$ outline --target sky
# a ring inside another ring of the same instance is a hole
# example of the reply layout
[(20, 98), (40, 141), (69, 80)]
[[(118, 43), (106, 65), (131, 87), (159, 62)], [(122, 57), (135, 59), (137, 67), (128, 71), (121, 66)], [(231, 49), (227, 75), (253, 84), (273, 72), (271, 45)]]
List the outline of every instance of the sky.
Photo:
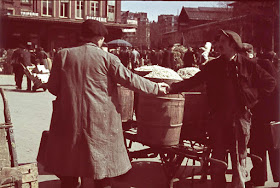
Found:
[(166, 14), (179, 15), (183, 6), (188, 7), (217, 7), (225, 5), (225, 3), (230, 3), (230, 1), (225, 2), (223, 1), (138, 1), (122, 0), (121, 3), (121, 10), (123, 11), (138, 12), (146, 12), (148, 16), (149, 21), (156, 21), (157, 23), (158, 17), (158, 16), (162, 14)]

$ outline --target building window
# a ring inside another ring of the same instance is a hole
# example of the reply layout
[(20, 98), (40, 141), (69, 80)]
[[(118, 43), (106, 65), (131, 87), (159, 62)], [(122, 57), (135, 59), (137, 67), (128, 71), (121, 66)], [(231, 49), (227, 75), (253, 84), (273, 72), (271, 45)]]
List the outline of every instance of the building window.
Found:
[(107, 10), (107, 21), (115, 21), (115, 5), (116, 1), (111, 1), (113, 0), (106, 2), (108, 3)]
[(30, 3), (30, 0), (21, 0), (21, 3)]
[(77, 0), (76, 3), (76, 18), (82, 18), (83, 16), (83, 10), (84, 4), (83, 0)]
[(42, 10), (43, 15), (47, 15), (49, 16), (53, 15), (53, 0), (42, 0), (42, 2), (43, 12)]
[(69, 14), (70, 4), (69, 0), (60, 0), (60, 16), (63, 17), (69, 17)]
[(14, 9), (10, 8), (7, 8), (6, 11), (6, 15), (14, 15)]
[(100, 8), (100, 3), (97, 1), (91, 1), (90, 6), (90, 15), (95, 17), (99, 17), (100, 15), (100, 10), (99, 12)]

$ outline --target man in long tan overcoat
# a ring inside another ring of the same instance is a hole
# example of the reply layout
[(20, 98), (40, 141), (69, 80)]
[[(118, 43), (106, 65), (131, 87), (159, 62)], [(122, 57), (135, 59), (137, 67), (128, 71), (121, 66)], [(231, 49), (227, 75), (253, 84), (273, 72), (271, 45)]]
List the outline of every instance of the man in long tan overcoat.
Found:
[(57, 97), (53, 104), (53, 113), (50, 128), (45, 158), (46, 158), (45, 170), (56, 174), (61, 180), (61, 187), (69, 188), (74, 187), (79, 187), (78, 177), (89, 177), (95, 179), (95, 187), (111, 187), (110, 182), (111, 178), (124, 174), (130, 170), (131, 166), (124, 142), (117, 88), (117, 83), (135, 91), (155, 95), (166, 93), (167, 84), (152, 82), (131, 72), (120, 62), (119, 58), (112, 54), (104, 51), (100, 48), (107, 33), (106, 27), (100, 22), (93, 20), (87, 20), (82, 25), (82, 35), (85, 40), (83, 45), (76, 47), (63, 49), (58, 52), (54, 60), (48, 84), (48, 88), (51, 93)]

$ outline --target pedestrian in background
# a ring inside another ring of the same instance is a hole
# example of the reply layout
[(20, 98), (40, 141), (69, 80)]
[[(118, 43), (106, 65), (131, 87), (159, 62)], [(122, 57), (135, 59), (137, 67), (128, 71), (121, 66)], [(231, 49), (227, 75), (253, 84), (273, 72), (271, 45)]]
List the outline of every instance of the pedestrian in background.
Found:
[(13, 74), (13, 69), (12, 65), (13, 59), (12, 61), (12, 56), (15, 50), (13, 49), (8, 49), (7, 52), (7, 56), (5, 65), (4, 69), (4, 73), (7, 74)]
[(131, 58), (132, 70), (133, 70), (138, 67), (140, 66), (140, 54), (133, 46), (131, 54)]
[(159, 63), (156, 56), (156, 52), (155, 49), (152, 49), (150, 53), (150, 61), (152, 65), (157, 65)]
[[(220, 30), (217, 40), (216, 49), (220, 52), (221, 56), (208, 62), (199, 72), (189, 79), (176, 83), (172, 83), (170, 93), (175, 93), (187, 91), (202, 83), (206, 83), (206, 89), (211, 116), (209, 131), (209, 135), (212, 149), (212, 157), (224, 161), (226, 160), (227, 152), (229, 149), (231, 156), (233, 174), (232, 181), (232, 187), (237, 188), (245, 188), (247, 146), (250, 134), (251, 116), (250, 110), (257, 103), (258, 99), (267, 96), (274, 90), (276, 83), (274, 78), (257, 64), (238, 53), (242, 50), (242, 42), (240, 36), (235, 32), (227, 30)], [(213, 188), (226, 188), (225, 169), (217, 164), (211, 163), (211, 179)]]
[(211, 50), (212, 44), (210, 42), (206, 42), (205, 46), (204, 47), (200, 47), (199, 50), (199, 55), (198, 62), (199, 66), (203, 66), (204, 65), (208, 62), (209, 58), (209, 54)]
[(159, 48), (156, 53), (156, 58), (158, 63), (156, 63), (160, 66), (164, 66), (162, 65), (163, 59), (163, 55), (164, 53), (162, 49), (160, 48)]
[(174, 56), (172, 52), (172, 49), (173, 45), (169, 45), (167, 49), (164, 50), (162, 62), (162, 66), (164, 67), (173, 69), (174, 67)]
[(129, 47), (121, 47), (119, 57), (123, 65), (127, 68), (128, 68), (130, 64), (129, 65), (130, 61), (130, 54), (128, 48)]
[[(13, 71), (15, 75), (15, 80), (17, 89), (22, 89), (22, 84), (24, 73), (24, 67), (31, 66), (32, 66), (31, 59), (31, 54), (27, 49), (25, 44), (21, 43), (18, 49), (14, 51), (13, 56), (12, 54), (13, 67)], [(27, 90), (30, 91), (31, 91), (31, 81), (27, 76)]]
[(254, 158), (252, 158), (253, 167), (250, 172), (251, 180), (248, 182), (246, 182), (246, 188), (250, 188), (256, 186), (264, 186), (267, 179), (267, 156), (266, 152), (268, 151), (268, 154), (274, 182), (279, 182), (280, 178), (280, 149), (274, 149), (273, 144), (271, 130), (269, 125), (271, 121), (280, 121), (280, 113), (279, 106), (280, 102), (278, 73), (272, 62), (274, 52), (265, 52), (258, 57), (257, 63), (277, 80), (277, 83), (275, 88), (271, 94), (261, 99), (252, 110), (253, 115), (252, 120), (251, 137), (249, 142), (250, 152), (252, 154), (254, 154), (262, 158), (261, 162)]
[(183, 58), (184, 66), (185, 67), (194, 67), (196, 64), (196, 59), (195, 54), (193, 50), (193, 48), (189, 47), (187, 51), (185, 53)]
[(102, 50), (101, 47), (108, 32), (106, 28), (102, 23), (95, 20), (86, 20), (82, 25), (82, 35), (85, 43), (81, 46), (70, 48), (61, 49), (55, 57), (48, 84), (48, 88), (51, 93), (57, 97), (53, 104), (53, 111), (45, 157), (45, 170), (55, 174), (60, 178), (62, 188), (75, 188), (79, 186), (78, 178), (83, 177), (93, 178), (96, 188), (111, 188), (112, 178), (122, 175), (130, 170), (131, 166), (124, 142), (121, 117), (120, 113), (121, 111), (118, 99), (117, 85), (118, 83), (132, 90), (152, 95), (164, 94), (168, 85), (163, 83), (156, 83), (148, 80), (133, 73), (122, 64), (117, 56)]
[(42, 47), (38, 47), (37, 50), (36, 54), (36, 58), (39, 60), (39, 64), (42, 65), (44, 65), (46, 69), (48, 69), (49, 71), (50, 67), (48, 60), (49, 56), (44, 50)]

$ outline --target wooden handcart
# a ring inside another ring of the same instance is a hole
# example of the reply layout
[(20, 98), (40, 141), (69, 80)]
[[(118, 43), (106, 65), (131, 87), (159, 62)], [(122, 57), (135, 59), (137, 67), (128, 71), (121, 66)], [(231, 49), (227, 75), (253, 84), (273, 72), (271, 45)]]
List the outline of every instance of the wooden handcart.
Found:
[(8, 103), (4, 93), (4, 89), (0, 88), (0, 92), (3, 100), (4, 110), (4, 116), (5, 122), (0, 124), (0, 188), (37, 188), (39, 187), (37, 179), (38, 175), (38, 171), (37, 164), (35, 163), (19, 165), (18, 163), (15, 142), (13, 134), (13, 126), (11, 122), (10, 111), (9, 113)]
[[(159, 157), (167, 179), (168, 184), (167, 187), (169, 188), (173, 188), (173, 183), (177, 180), (176, 175), (184, 160), (185, 159), (189, 160), (193, 160), (192, 166), (196, 161), (199, 162), (201, 167), (199, 172), (200, 178), (201, 183), (205, 182), (209, 173), (210, 163), (214, 163), (221, 166), (221, 168), (227, 169), (228, 165), (226, 162), (217, 159), (211, 158), (211, 147), (208, 142), (208, 138), (206, 133), (204, 139), (200, 137), (203, 133), (199, 136), (195, 135), (191, 136), (181, 135), (180, 142), (178, 145), (170, 146), (163, 146), (153, 145), (144, 142), (138, 137), (137, 132), (137, 121), (128, 121), (123, 123), (124, 134), (125, 142), (127, 145), (127, 149), (131, 162), (133, 159), (146, 158), (155, 158)], [(132, 144), (137, 142), (145, 146), (149, 146), (144, 149), (134, 151), (132, 149)], [(181, 174), (185, 176), (181, 178), (190, 177), (192, 181), (192, 185), (194, 185), (194, 175), (196, 175), (193, 168), (193, 171), (186, 176), (186, 174)], [(248, 157), (254, 158), (261, 162), (263, 159), (258, 156), (248, 153)], [(206, 122), (201, 122), (189, 126), (195, 126), (201, 130), (198, 125)], [(186, 169), (189, 163), (187, 161), (185, 168)]]
[[(124, 119), (126, 110), (122, 110), (122, 115), (124, 135), (128, 153), (131, 160), (141, 158), (160, 158), (164, 171), (168, 181), (167, 187), (173, 188), (174, 181), (177, 173), (185, 160), (192, 160), (194, 166), (194, 162), (200, 162), (200, 181), (206, 181), (209, 173), (210, 164), (220, 165), (223, 168), (227, 169), (227, 163), (223, 161), (215, 159), (211, 157), (212, 151), (211, 143), (209, 137), (207, 127), (209, 120), (209, 111), (207, 101), (207, 97), (203, 86), (195, 89), (191, 92), (183, 93), (185, 101), (183, 105), (183, 120), (181, 134), (179, 132), (179, 143), (168, 145), (157, 145), (142, 138), (144, 137), (153, 139), (153, 136), (158, 138), (158, 133), (163, 134), (166, 139), (172, 141), (174, 134), (178, 137), (178, 131), (176, 132), (175, 130), (181, 122), (178, 120), (182, 118), (182, 97), (174, 95), (167, 95), (164, 97), (157, 97), (157, 99), (142, 96), (138, 94), (134, 94), (134, 108), (137, 122), (132, 120), (133, 118), (131, 114), (129, 115), (130, 119)], [(127, 100), (119, 100), (122, 101), (127, 101), (121, 103), (122, 108), (129, 109), (128, 111), (133, 112), (130, 101), (133, 101), (132, 97), (122, 95)], [(135, 151), (132, 150), (132, 144), (136, 142), (142, 144), (146, 149)], [(158, 129), (158, 125), (162, 126), (162, 122), (165, 126), (169, 124), (171, 129), (167, 130)], [(162, 80), (152, 80), (158, 82), (165, 82), (171, 85), (172, 80), (160, 79)], [(183, 179), (190, 176), (194, 181), (194, 170), (188, 176), (184, 175)], [(261, 160), (258, 156), (254, 156), (249, 154), (249, 156), (257, 158)], [(145, 130), (154, 129), (153, 133)], [(187, 168), (190, 163), (187, 162), (185, 167)], [(141, 132), (148, 133), (140, 135)], [(157, 132), (157, 136), (152, 134)]]
[[(161, 161), (168, 183), (167, 187), (172, 188), (174, 183), (176, 174), (185, 159), (189, 160), (190, 158), (193, 162), (197, 161), (201, 163), (201, 182), (206, 181), (209, 167), (209, 163), (215, 163), (222, 166), (222, 167), (227, 168), (227, 164), (223, 161), (211, 158), (210, 152), (211, 154), (211, 149), (205, 145), (201, 144), (196, 141), (186, 140), (181, 140), (178, 145), (170, 146), (163, 146), (151, 145), (140, 140), (137, 135), (137, 121), (126, 121), (128, 122), (123, 122), (124, 136), (126, 140), (128, 152), (129, 156), (131, 160), (135, 159), (144, 158), (154, 158), (159, 157)], [(145, 146), (149, 146), (145, 149), (134, 151), (131, 150), (133, 142), (137, 142), (142, 144)], [(194, 171), (188, 176), (195, 176)]]

